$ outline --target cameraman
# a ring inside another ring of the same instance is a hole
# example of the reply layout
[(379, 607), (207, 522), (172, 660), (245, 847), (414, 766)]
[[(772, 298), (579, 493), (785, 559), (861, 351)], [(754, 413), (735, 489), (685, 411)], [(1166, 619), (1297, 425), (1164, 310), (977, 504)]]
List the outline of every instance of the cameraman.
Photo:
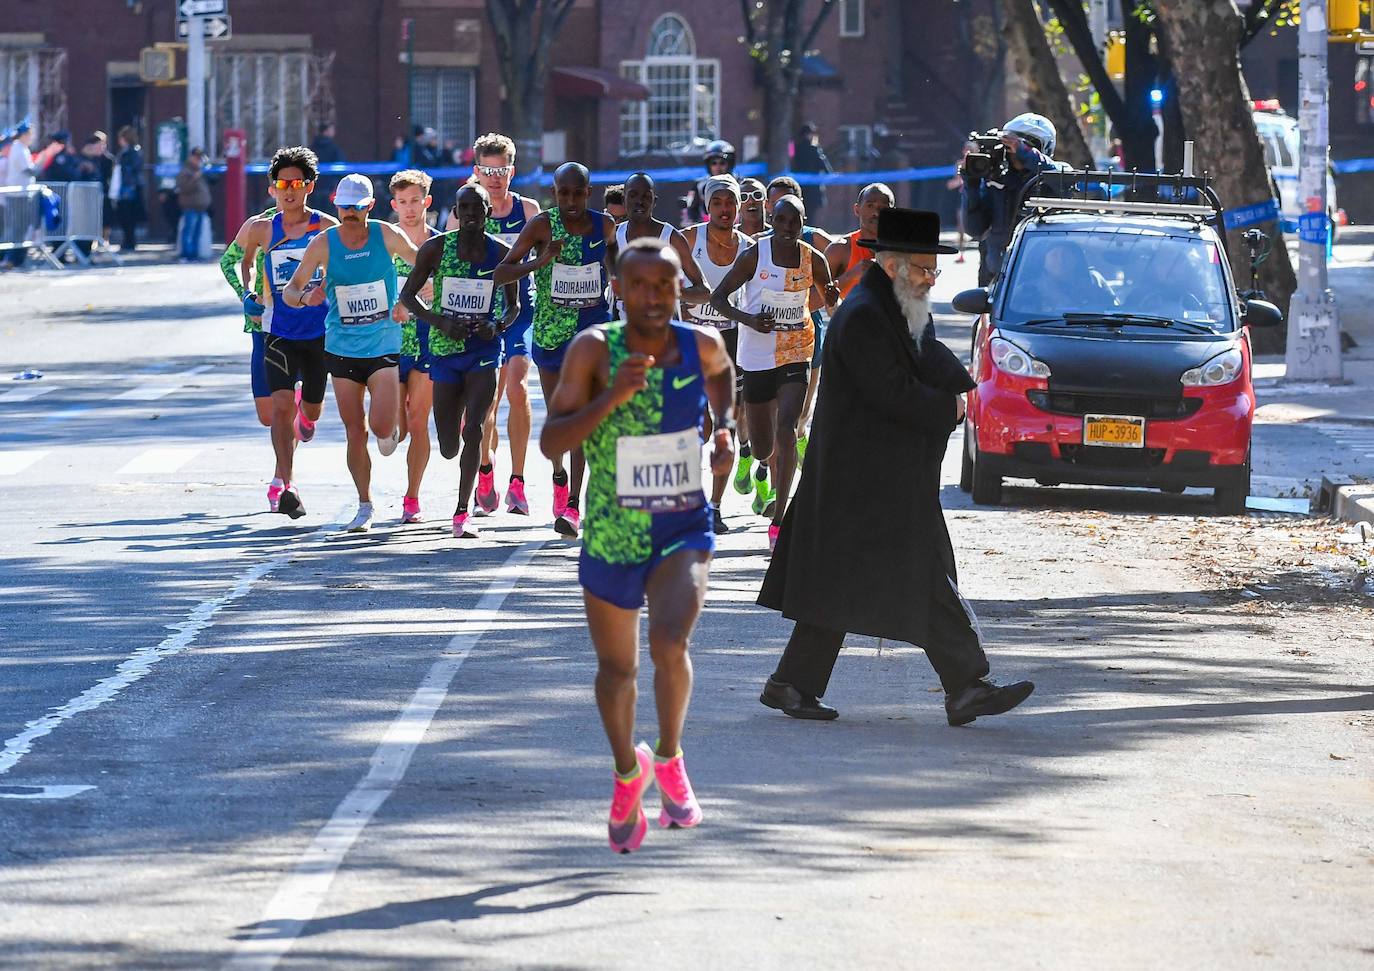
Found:
[(1039, 173), (1060, 167), (1052, 158), (1056, 142), (1056, 128), (1046, 117), (1032, 113), (1023, 113), (1010, 120), (1000, 131), (1001, 144), (1005, 150), (1005, 165), (985, 175), (968, 171), (967, 156), (960, 166), (963, 179), (962, 208), (966, 231), (980, 242), (979, 286), (986, 286), (998, 275), (1003, 254), (1017, 221), (1017, 202), (1024, 186)]

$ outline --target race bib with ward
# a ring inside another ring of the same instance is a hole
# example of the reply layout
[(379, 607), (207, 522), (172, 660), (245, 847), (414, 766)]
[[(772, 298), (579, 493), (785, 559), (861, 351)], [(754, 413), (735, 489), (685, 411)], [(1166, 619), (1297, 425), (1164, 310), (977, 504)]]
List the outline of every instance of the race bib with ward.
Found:
[(759, 313), (771, 313), (774, 320), (774, 331), (788, 331), (805, 329), (809, 325), (808, 293), (805, 289), (797, 291), (767, 291), (763, 294)]
[(341, 324), (347, 326), (354, 326), (372, 323), (387, 317), (392, 311), (387, 297), (386, 286), (383, 281), (375, 281), (362, 284), (336, 286), (334, 293), (334, 300), (337, 307)]
[(597, 306), (604, 300), (604, 285), (602, 281), (602, 267), (598, 262), (582, 266), (571, 266), (553, 263), (550, 298), (553, 305), (564, 308), (585, 309)]
[(476, 279), (448, 277), (441, 282), (441, 311), (447, 315), (459, 317), (484, 317), (490, 313), (494, 288), (493, 279)]
[(620, 507), (656, 513), (674, 512), (700, 508), (705, 502), (702, 481), (701, 441), (696, 428), (683, 431), (644, 436), (622, 436), (617, 441), (616, 478), (617, 502)]
[[(273, 284), (279, 289), (285, 288), (299, 266), (305, 250), (303, 246), (298, 248), (280, 248), (271, 252), (269, 261)], [(324, 277), (321, 269), (317, 268), (310, 282), (317, 283)]]

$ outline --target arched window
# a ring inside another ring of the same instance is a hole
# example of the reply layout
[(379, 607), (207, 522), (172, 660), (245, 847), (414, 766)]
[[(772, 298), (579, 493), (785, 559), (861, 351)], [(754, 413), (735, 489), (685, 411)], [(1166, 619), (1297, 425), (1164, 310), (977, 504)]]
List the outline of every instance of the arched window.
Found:
[(694, 37), (685, 19), (678, 14), (670, 13), (660, 17), (651, 28), (644, 59), (621, 62), (621, 75), (649, 87), (650, 97), (644, 102), (624, 102), (621, 112), (620, 154), (628, 156), (656, 153), (681, 154), (719, 136), (718, 60), (697, 58)]

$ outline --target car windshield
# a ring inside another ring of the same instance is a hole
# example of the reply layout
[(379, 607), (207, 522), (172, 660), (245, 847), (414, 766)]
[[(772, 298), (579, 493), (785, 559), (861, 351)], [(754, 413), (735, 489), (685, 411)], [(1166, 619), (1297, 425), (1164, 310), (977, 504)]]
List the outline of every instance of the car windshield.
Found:
[(1187, 322), (1218, 331), (1233, 330), (1231, 301), (1217, 243), (1193, 236), (1150, 231), (1129, 232), (1037, 231), (1024, 234), (1007, 286), (1001, 322), (1010, 325), (1032, 321), (1052, 321), (1067, 315), (1101, 315), (1123, 319), (1133, 315)]

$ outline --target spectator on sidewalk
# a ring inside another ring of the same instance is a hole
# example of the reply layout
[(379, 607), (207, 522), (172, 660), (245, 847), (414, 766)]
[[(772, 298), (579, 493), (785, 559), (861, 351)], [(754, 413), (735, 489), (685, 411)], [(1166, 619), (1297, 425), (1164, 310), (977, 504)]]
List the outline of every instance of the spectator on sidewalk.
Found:
[(143, 160), (136, 131), (130, 126), (125, 125), (118, 133), (119, 150), (109, 189), (109, 196), (114, 203), (116, 218), (122, 233), (121, 252), (132, 251), (136, 248), (136, 228), (138, 223), (146, 218), (143, 188)]
[(81, 151), (82, 159), (80, 171), (80, 181), (99, 181), (102, 187), (103, 213), (103, 236), (108, 241), (115, 218), (115, 212), (109, 191), (115, 165), (114, 157), (108, 152), (108, 138), (103, 131), (95, 130), (85, 141)]
[(176, 179), (175, 187), (177, 200), (181, 213), (180, 236), (180, 262), (190, 262), (199, 260), (204, 222), (211, 205), (211, 191), (203, 171), (205, 153), (198, 147), (192, 149)]
[[(792, 163), (792, 170), (797, 173), (829, 174), (833, 172), (833, 168), (820, 144), (817, 127), (812, 122), (801, 126), (794, 143), (794, 155)], [(822, 208), (826, 200), (826, 191), (824, 185), (803, 185), (802, 190), (802, 198), (808, 214), (812, 214), (812, 222), (819, 222)]]
[(40, 175), (43, 181), (53, 183), (66, 183), (80, 180), (80, 158), (72, 149), (70, 132), (62, 130), (52, 134), (49, 149), (55, 151)]
[[(315, 139), (311, 142), (310, 149), (315, 152), (321, 166), (328, 164), (336, 164), (345, 161), (345, 157), (335, 141), (336, 127), (331, 121), (320, 126)], [(317, 199), (331, 200), (341, 178), (341, 175), (320, 173), (317, 177), (315, 189)]]
[[(8, 153), (0, 162), (0, 185), (7, 186), (27, 187), (35, 182), (35, 163), (29, 150), (34, 140), (34, 133), (27, 122), (21, 122), (15, 129), (8, 147)], [(24, 266), (27, 256), (27, 250), (16, 248), (1, 254), (5, 263), (16, 268)], [(24, 210), (18, 208), (25, 203), (22, 199), (6, 200), (6, 205), (13, 208), (13, 214), (7, 214), (8, 219), (23, 218), (16, 215)]]

